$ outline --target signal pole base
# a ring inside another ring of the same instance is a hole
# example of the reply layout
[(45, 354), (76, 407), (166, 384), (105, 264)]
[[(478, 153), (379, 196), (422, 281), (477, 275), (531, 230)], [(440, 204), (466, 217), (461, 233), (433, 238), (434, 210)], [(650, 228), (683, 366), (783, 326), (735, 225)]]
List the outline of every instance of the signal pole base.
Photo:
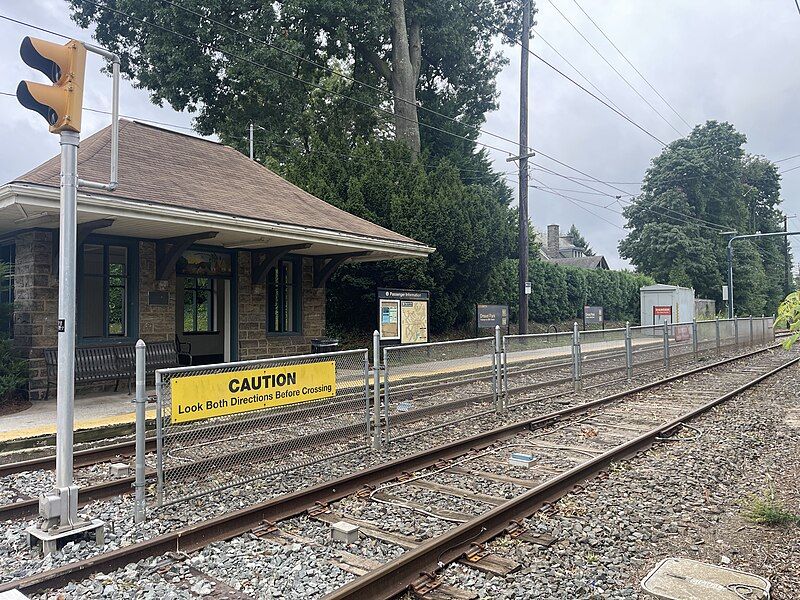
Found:
[(39, 548), (44, 556), (58, 551), (71, 541), (80, 540), (92, 540), (98, 545), (104, 545), (104, 522), (99, 519), (83, 519), (70, 526), (57, 526), (43, 531), (39, 525), (34, 525), (26, 529), (28, 544), (29, 548)]

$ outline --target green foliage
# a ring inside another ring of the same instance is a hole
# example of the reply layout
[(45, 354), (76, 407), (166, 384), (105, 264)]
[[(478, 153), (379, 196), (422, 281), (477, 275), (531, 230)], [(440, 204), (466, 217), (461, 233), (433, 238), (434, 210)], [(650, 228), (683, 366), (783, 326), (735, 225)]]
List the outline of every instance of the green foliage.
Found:
[(791, 335), (784, 341), (784, 347), (790, 349), (800, 338), (800, 292), (793, 292), (780, 304), (775, 323), (775, 327), (786, 327), (789, 331)]
[(288, 178), (315, 195), (350, 212), (437, 248), (428, 260), (405, 260), (344, 266), (339, 269), (329, 284), (328, 319), (339, 326), (366, 329), (375, 327), (375, 289), (379, 286), (429, 289), (432, 293), (431, 320), (434, 333), (465, 325), (472, 319), (475, 303), (481, 301), (486, 291), (493, 268), (511, 253), (514, 216), (508, 205), (511, 195), (498, 176), (491, 174), (486, 159), (476, 154), (469, 168), (484, 175), (478, 182), (466, 183), (450, 158), (437, 159), (425, 154), (416, 162), (406, 147), (391, 141), (358, 142), (349, 153), (351, 160), (342, 161), (337, 154), (346, 150), (345, 144), (332, 148), (315, 143), (315, 151), (293, 157), (287, 169)]
[[(27, 362), (18, 356), (12, 346), (12, 342), (8, 337), (7, 333), (3, 332), (0, 336), (0, 401), (8, 398), (23, 388), (28, 379), (28, 369)], [(8, 266), (4, 263), (0, 263), (0, 286), (11, 285)], [(5, 323), (9, 317), (12, 307), (7, 303), (1, 303), (0, 308), (0, 318)]]
[[(640, 287), (654, 283), (652, 278), (631, 272), (584, 269), (563, 266), (537, 259), (530, 262), (529, 269), (533, 292), (529, 300), (530, 320), (542, 323), (560, 322), (579, 318), (585, 305), (599, 305), (605, 307), (605, 318), (609, 321), (631, 321), (638, 324), (640, 313)], [(483, 302), (510, 304), (512, 320), (516, 318), (517, 286), (517, 260), (507, 259), (499, 264), (490, 277), (490, 285)]]
[(792, 524), (800, 524), (800, 516), (789, 511), (784, 506), (776, 497), (774, 486), (770, 485), (768, 489), (763, 492), (761, 496), (752, 496), (747, 503), (744, 513), (744, 517), (752, 523), (770, 525), (774, 526)]
[[(689, 136), (672, 142), (653, 162), (646, 174), (641, 195), (624, 212), (631, 230), (619, 246), (621, 256), (630, 260), (640, 272), (650, 275), (658, 282), (693, 287), (698, 297), (714, 299), (721, 306), (721, 287), (727, 279), (726, 237), (718, 234), (724, 229), (741, 233), (772, 232), (781, 230), (780, 181), (776, 166), (766, 159), (745, 155), (743, 148), (746, 138), (729, 124), (711, 121), (695, 128)], [(769, 314), (785, 294), (784, 241), (779, 238), (734, 241), (734, 272), (736, 309), (743, 314)]]
[(572, 224), (567, 234), (569, 236), (572, 238), (572, 243), (577, 247), (583, 249), (585, 256), (594, 256), (594, 253), (590, 247), (588, 243), (577, 228), (575, 224)]

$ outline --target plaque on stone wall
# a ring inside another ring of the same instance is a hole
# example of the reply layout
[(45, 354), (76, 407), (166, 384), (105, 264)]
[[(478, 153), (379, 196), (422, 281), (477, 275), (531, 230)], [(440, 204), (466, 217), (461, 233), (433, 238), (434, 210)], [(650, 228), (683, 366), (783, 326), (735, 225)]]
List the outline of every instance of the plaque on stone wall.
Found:
[(168, 305), (169, 301), (169, 291), (150, 291), (149, 294), (148, 301), (149, 305), (153, 305), (162, 306)]

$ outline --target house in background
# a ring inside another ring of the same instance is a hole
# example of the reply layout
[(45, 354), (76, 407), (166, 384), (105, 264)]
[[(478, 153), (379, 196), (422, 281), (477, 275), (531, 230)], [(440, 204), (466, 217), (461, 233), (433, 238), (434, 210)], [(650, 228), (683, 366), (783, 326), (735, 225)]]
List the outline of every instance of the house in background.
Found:
[(544, 261), (545, 260), (559, 265), (590, 269), (609, 269), (607, 262), (603, 256), (586, 256), (584, 249), (574, 245), (572, 235), (560, 235), (560, 226), (556, 224), (549, 224), (547, 230), (546, 244), (542, 246), (540, 252)]
[[(78, 190), (77, 347), (129, 344), (141, 337), (146, 342), (190, 343), (194, 364), (288, 355), (309, 352), (311, 339), (323, 335), (325, 326), (325, 285), (332, 273), (344, 262), (426, 257), (435, 249), (345, 212), (300, 189), (234, 149), (218, 143), (128, 120), (120, 121), (119, 186), (113, 193)], [(6, 294), (14, 301), (13, 344), (28, 357), (30, 380), (28, 394), (31, 399), (43, 398), (47, 383), (45, 349), (57, 346), (59, 202), (60, 163), (57, 156), (0, 188), (0, 258), (14, 267), (13, 287)], [(82, 141), (78, 156), (78, 172), (83, 179), (104, 181), (110, 161), (110, 127)]]

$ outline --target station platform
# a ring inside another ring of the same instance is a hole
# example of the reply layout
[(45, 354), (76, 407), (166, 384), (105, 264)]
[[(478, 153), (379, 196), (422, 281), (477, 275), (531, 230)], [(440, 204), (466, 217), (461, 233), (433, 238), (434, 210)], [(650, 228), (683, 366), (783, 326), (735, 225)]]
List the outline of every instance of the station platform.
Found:
[[(78, 395), (75, 400), (75, 431), (104, 429), (122, 425), (129, 425), (135, 422), (135, 407), (133, 402), (136, 395), (125, 392), (101, 392), (85, 395)], [(0, 416), (0, 443), (12, 440), (21, 440), (46, 437), (56, 433), (56, 403), (54, 398), (50, 400), (33, 402), (31, 406), (17, 413)], [(148, 405), (147, 419), (155, 419), (155, 405)], [(147, 396), (155, 395), (155, 389), (147, 389)]]

